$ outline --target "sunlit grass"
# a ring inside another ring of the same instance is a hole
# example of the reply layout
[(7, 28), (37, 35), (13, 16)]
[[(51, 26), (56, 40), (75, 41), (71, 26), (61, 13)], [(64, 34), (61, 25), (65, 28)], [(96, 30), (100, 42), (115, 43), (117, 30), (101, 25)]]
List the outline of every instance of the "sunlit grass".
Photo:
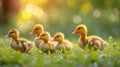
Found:
[[(100, 51), (90, 52), (89, 50), (85, 50), (85, 51), (79, 48), (77, 44), (74, 44), (74, 48), (70, 51), (67, 51), (67, 52), (63, 54), (61, 53), (62, 54), (57, 53), (48, 55), (43, 53), (41, 53), (41, 51), (36, 48), (33, 49), (30, 53), (26, 54), (22, 54), (19, 52), (13, 50), (9, 45), (9, 40), (3, 39), (1, 39), (0, 42), (0, 66), (7, 67), (14, 67), (12, 66), (17, 67), (15, 66), (19, 67), (22, 66), (39, 67), (48, 67), (46, 66), (53, 67), (81, 67), (79, 66), (84, 67), (110, 67), (108, 66), (113, 67), (119, 67), (120, 63), (120, 44), (119, 46), (120, 42), (118, 41), (116, 41), (116, 46), (114, 46), (114, 40), (111, 39), (109, 40), (108, 41), (110, 45), (107, 47), (101, 52)], [(74, 41), (73, 43), (75, 43)]]

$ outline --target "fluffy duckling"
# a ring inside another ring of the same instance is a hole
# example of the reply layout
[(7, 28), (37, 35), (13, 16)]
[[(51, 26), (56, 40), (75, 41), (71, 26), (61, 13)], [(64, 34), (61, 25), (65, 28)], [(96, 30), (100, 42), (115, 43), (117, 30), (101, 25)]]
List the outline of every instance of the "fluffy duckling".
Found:
[(65, 50), (63, 49), (67, 50), (70, 50), (72, 47), (72, 43), (68, 40), (64, 38), (64, 34), (60, 32), (56, 33), (54, 36), (54, 40), (58, 42), (57, 46), (56, 47), (57, 50)]
[(12, 40), (10, 44), (11, 48), (12, 48), (17, 51), (19, 51), (23, 53), (27, 53), (34, 47), (34, 43), (31, 42), (23, 38), (19, 38), (19, 31), (16, 29), (11, 29), (8, 33), (8, 34), (4, 36), (7, 37), (8, 39), (8, 37), (12, 38)]
[(36, 39), (35, 37), (34, 42), (37, 48), (40, 48), (40, 45), (43, 44), (43, 40), (37, 38), (41, 35), (40, 34), (44, 31), (43, 25), (39, 24), (35, 24), (33, 28), (32, 32), (30, 32), (31, 35), (34, 34), (36, 35)]
[(81, 24), (77, 26), (76, 27), (73, 33), (71, 34), (80, 34), (80, 37), (78, 41), (78, 45), (82, 48), (84, 49), (87, 43), (88, 45), (89, 43), (88, 48), (90, 49), (96, 50), (100, 49), (98, 50), (103, 50), (104, 46), (107, 46), (108, 44), (108, 43), (104, 41), (101, 37), (92, 35), (93, 36), (87, 36), (87, 27), (85, 25)]
[(50, 53), (54, 53), (55, 52), (55, 48), (57, 44), (56, 42), (50, 40), (51, 38), (50, 33), (45, 31), (40, 35), (41, 36), (37, 38), (40, 39), (44, 41), (44, 42), (40, 47), (40, 48), (44, 53), (48, 53), (50, 50)]

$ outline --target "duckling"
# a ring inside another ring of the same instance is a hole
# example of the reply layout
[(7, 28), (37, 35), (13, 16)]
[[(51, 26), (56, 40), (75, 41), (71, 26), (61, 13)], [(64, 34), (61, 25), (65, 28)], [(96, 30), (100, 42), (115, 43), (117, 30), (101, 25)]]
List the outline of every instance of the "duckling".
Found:
[(34, 43), (31, 42), (23, 38), (19, 38), (19, 31), (16, 29), (13, 29), (9, 30), (8, 34), (4, 36), (7, 38), (9, 37), (13, 39), (12, 40), (10, 44), (11, 48), (12, 48), (17, 51), (19, 51), (23, 53), (27, 53), (34, 47)]
[(69, 40), (65, 39), (64, 34), (60, 32), (56, 33), (54, 36), (54, 40), (58, 42), (57, 46), (56, 47), (57, 50), (65, 50), (63, 49), (67, 50), (70, 50), (72, 48), (72, 44)]
[(50, 40), (51, 38), (50, 33), (45, 31), (40, 35), (41, 36), (37, 38), (40, 39), (44, 41), (44, 42), (40, 47), (40, 48), (44, 53), (48, 53), (50, 50), (50, 53), (54, 53), (55, 52), (55, 48), (57, 44), (56, 42)]
[(82, 48), (84, 49), (86, 45), (87, 43), (88, 45), (89, 50), (90, 49), (97, 50), (103, 50), (105, 45), (106, 46), (109, 44), (101, 38), (101, 37), (93, 35), (89, 36), (87, 36), (87, 27), (83, 24), (81, 24), (77, 26), (76, 27), (73, 33), (72, 31), (72, 34), (80, 34), (80, 37), (78, 41), (78, 45)]
[(43, 44), (44, 41), (40, 39), (37, 38), (41, 35), (40, 34), (44, 31), (44, 29), (43, 25), (39, 24), (35, 24), (33, 28), (32, 32), (30, 32), (31, 35), (34, 34), (36, 35), (36, 39), (35, 37), (34, 42), (37, 48), (40, 48), (40, 45)]

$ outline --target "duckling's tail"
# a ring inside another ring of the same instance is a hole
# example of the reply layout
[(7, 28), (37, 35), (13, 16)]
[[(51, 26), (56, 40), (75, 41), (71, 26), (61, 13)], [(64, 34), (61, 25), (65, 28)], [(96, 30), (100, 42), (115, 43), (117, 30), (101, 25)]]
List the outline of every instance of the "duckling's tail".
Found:
[(105, 46), (109, 46), (109, 43), (107, 42), (106, 41)]

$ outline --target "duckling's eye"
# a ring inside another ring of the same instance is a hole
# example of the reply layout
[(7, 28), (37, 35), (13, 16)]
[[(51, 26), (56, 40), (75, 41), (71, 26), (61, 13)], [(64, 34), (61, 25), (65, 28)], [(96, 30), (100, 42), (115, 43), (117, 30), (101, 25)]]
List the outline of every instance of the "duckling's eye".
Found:
[(35, 29), (38, 30), (40, 29)]
[(44, 35), (45, 34), (41, 35), (44, 36)]
[(58, 39), (60, 36), (57, 36)]
[(11, 34), (15, 32), (13, 32), (8, 33)]
[(77, 29), (81, 29), (83, 28), (79, 28)]
[(45, 36), (45, 34), (41, 35), (44, 36)]

